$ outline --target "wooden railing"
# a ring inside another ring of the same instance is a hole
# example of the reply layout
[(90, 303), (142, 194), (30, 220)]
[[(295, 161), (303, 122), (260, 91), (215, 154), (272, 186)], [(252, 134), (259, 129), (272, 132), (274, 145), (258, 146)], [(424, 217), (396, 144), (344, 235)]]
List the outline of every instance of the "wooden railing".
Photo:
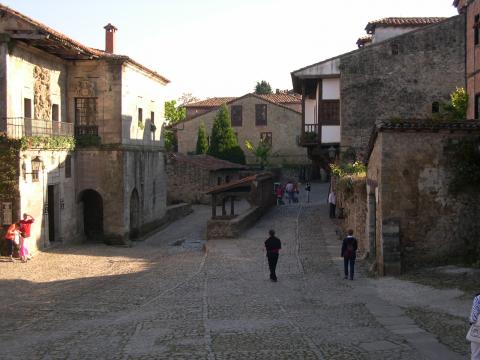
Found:
[(320, 143), (319, 132), (319, 125), (317, 124), (305, 124), (300, 138), (300, 145), (305, 146), (311, 145), (315, 145)]

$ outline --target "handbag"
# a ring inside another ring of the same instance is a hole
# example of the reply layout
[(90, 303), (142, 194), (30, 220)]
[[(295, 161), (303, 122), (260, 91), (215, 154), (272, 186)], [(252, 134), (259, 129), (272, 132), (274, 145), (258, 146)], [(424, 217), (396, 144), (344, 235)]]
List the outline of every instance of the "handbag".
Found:
[(472, 324), (467, 334), (466, 339), (471, 342), (480, 343), (480, 323), (477, 319), (477, 322), (474, 324)]

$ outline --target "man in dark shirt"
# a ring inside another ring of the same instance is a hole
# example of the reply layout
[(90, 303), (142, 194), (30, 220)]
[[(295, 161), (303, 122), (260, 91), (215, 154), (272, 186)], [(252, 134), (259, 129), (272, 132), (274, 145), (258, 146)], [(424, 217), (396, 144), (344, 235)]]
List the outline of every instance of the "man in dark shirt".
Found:
[(276, 283), (277, 279), (276, 273), (275, 273), (279, 255), (279, 251), (281, 248), (281, 242), (275, 235), (275, 231), (270, 229), (269, 233), (270, 237), (265, 241), (265, 245), (270, 272), (270, 280)]
[[(352, 281), (354, 277), (354, 269), (356, 256), (357, 246), (358, 248), (357, 240), (353, 236), (353, 230), (348, 230), (348, 236), (344, 239), (342, 244), (341, 255), (344, 259), (344, 269), (345, 278), (346, 280), (349, 276)], [(348, 272), (350, 266), (350, 274)]]

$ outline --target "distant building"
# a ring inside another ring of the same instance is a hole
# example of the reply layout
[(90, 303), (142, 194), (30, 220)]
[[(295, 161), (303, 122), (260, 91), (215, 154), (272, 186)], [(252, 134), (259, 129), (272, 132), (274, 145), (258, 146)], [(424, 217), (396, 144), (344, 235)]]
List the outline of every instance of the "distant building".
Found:
[(169, 203), (180, 203), (178, 202), (210, 204), (210, 197), (205, 192), (216, 186), (232, 182), (240, 179), (240, 171), (246, 169), (246, 166), (219, 159), (208, 155), (186, 155), (178, 153), (173, 153), (168, 155), (167, 171), (168, 179), (168, 199)]
[[(262, 140), (268, 141), (272, 147), (270, 160), (273, 165), (307, 165), (309, 162), (306, 149), (299, 146), (298, 142), (302, 126), (301, 122), (302, 115), (299, 109), (301, 105), (300, 99), (297, 95), (281, 94), (260, 95), (252, 94), (248, 94), (226, 102), (227, 98), (215, 98), (187, 105), (187, 109), (193, 113), (194, 109), (200, 109), (197, 114), (175, 125), (178, 142), (178, 152), (184, 154), (195, 153), (198, 130), (201, 123), (205, 124), (208, 136), (210, 136), (213, 122), (222, 103), (228, 106), (231, 116), (232, 126), (239, 144), (245, 152), (247, 164), (256, 164), (256, 158), (245, 149), (245, 141), (249, 139), (255, 146)], [(209, 110), (205, 112), (206, 107), (209, 106)]]
[[(156, 226), (166, 212), (166, 185), (162, 133), (164, 99), (162, 95), (164, 86), (170, 81), (127, 56), (115, 54), (115, 27), (109, 23), (105, 28), (106, 46), (104, 51), (88, 47), (4, 5), (0, 5), (0, 130), (4, 135), (1, 147), (16, 151), (16, 155), (8, 158), (5, 151), (0, 152), (2, 168), (10, 168), (9, 187), (0, 187), (1, 217), (3, 225), (16, 220), (25, 212), (35, 216), (32, 237), (37, 248), (47, 247), (54, 242), (69, 242), (85, 240), (103, 240), (109, 243), (124, 243), (141, 232)], [(14, 142), (19, 140), (23, 143), (21, 149), (13, 147)]]

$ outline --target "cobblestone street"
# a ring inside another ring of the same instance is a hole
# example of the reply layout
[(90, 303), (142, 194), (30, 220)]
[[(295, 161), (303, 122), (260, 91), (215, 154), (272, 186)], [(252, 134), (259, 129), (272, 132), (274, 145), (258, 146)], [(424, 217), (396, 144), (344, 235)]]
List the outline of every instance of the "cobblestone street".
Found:
[[(469, 346), (463, 339), (456, 339), (457, 346), (439, 343), (439, 334), (432, 334), (421, 328), (415, 319), (441, 313), (457, 320), (469, 311), (470, 299), (461, 301), (459, 292), (444, 290), (437, 290), (405, 281), (369, 279), (360, 273), (354, 281), (343, 280), (339, 239), (323, 205), (325, 187), (317, 186), (319, 203), (276, 207), (241, 238), (233, 240), (208, 241), (206, 252), (202, 250), (206, 219), (210, 213), (209, 207), (195, 207), (195, 213), (130, 248), (116, 248), (95, 244), (56, 248), (40, 254), (29, 264), (0, 262), (0, 285), (1, 321), (0, 350), (2, 359), (260, 359), (453, 359), (462, 359)], [(283, 244), (278, 267), (278, 283), (269, 282), (263, 243), (270, 228), (275, 229)], [(435, 305), (432, 315), (417, 315), (418, 311), (429, 304), (429, 297), (443, 296), (444, 301)], [(417, 298), (419, 293), (426, 301)]]

